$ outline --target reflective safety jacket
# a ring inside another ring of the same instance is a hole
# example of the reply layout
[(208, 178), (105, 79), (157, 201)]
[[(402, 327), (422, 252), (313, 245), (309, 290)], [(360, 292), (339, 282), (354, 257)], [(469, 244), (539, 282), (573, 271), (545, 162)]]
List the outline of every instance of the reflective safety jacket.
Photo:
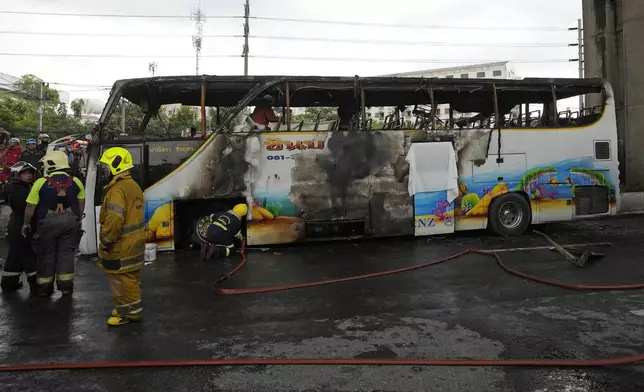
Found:
[(98, 260), (98, 265), (105, 273), (126, 273), (142, 268), (145, 247), (144, 200), (143, 192), (139, 186), (132, 178), (128, 171), (113, 177), (105, 188), (105, 195), (99, 216), (100, 230)]

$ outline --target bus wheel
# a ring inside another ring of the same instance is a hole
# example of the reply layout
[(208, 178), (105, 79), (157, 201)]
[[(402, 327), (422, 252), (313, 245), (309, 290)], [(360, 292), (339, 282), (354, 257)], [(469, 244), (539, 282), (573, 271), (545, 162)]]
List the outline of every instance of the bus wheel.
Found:
[(488, 221), (490, 226), (495, 233), (502, 236), (514, 236), (521, 235), (529, 227), (531, 220), (531, 211), (529, 203), (521, 194), (515, 193), (507, 193), (494, 199), (489, 209), (488, 216)]

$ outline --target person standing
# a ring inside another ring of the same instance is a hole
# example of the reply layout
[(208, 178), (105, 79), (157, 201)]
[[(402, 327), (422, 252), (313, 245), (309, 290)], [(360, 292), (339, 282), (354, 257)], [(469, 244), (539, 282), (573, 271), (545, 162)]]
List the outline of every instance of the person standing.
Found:
[(7, 230), (9, 245), (9, 249), (0, 283), (0, 287), (4, 293), (11, 293), (21, 289), (23, 285), (20, 279), (23, 272), (26, 274), (31, 293), (35, 295), (37, 291), (36, 258), (31, 246), (30, 235), (26, 238), (21, 235), (21, 228), (23, 223), (27, 198), (37, 169), (28, 162), (17, 162), (11, 169), (11, 182), (3, 189), (2, 194), (6, 204), (10, 206), (12, 212), (9, 221)]
[(42, 164), (41, 160), (44, 156), (44, 152), (38, 149), (36, 140), (33, 138), (29, 138), (26, 142), (26, 150), (23, 151), (20, 157), (20, 161), (27, 162), (36, 168), (38, 172), (42, 174)]
[(6, 159), (5, 166), (8, 170), (12, 166), (17, 163), (23, 151), (20, 145), (20, 138), (12, 138), (9, 140), (8, 147), (6, 153)]
[(36, 230), (33, 236), (34, 249), (37, 255), (38, 291), (39, 296), (52, 296), (54, 289), (54, 280), (58, 289), (64, 295), (69, 295), (73, 293), (74, 265), (75, 254), (79, 244), (82, 232), (80, 220), (85, 206), (85, 191), (83, 185), (79, 179), (69, 174), (70, 169), (67, 156), (62, 151), (53, 151), (42, 157), (46, 176), (35, 181), (27, 199), (27, 203), (22, 231), (25, 238), (31, 230), (31, 220), (34, 216), (36, 220)]
[(38, 140), (37, 149), (41, 151), (45, 154), (47, 153), (47, 148), (50, 142), (50, 138), (48, 134), (39, 134), (37, 138)]
[(98, 267), (107, 274), (110, 288), (116, 307), (107, 321), (108, 326), (119, 326), (141, 320), (142, 315), (141, 288), (141, 270), (143, 263), (146, 239), (144, 217), (144, 199), (143, 192), (131, 175), (130, 170), (134, 167), (132, 156), (125, 148), (113, 147), (105, 150), (98, 163), (100, 175), (109, 178), (100, 212), (99, 252)]
[(270, 95), (265, 95), (257, 104), (250, 118), (256, 123), (264, 126), (266, 130), (270, 130), (269, 125), (272, 122), (278, 122), (280, 118), (278, 118), (273, 110), (273, 97)]

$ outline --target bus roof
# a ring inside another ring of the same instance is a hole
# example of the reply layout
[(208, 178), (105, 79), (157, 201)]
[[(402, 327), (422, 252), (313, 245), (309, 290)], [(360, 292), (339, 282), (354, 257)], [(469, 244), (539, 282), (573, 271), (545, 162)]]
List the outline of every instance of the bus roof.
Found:
[[(193, 106), (201, 105), (201, 89), (205, 83), (205, 104), (210, 107), (235, 107), (251, 90), (256, 89), (263, 95), (267, 93), (279, 98), (279, 106), (285, 104), (285, 82), (289, 83), (290, 107), (336, 106), (341, 103), (359, 100), (360, 90), (365, 89), (365, 107), (425, 104), (431, 101), (429, 91), (433, 94), (435, 103), (448, 103), (460, 112), (476, 112), (492, 104), (495, 87), (500, 106), (513, 106), (515, 102), (547, 102), (552, 100), (553, 88), (558, 100), (585, 94), (601, 92), (605, 82), (601, 79), (526, 78), (522, 80), (391, 77), (332, 77), (310, 76), (205, 76), (169, 76), (119, 80), (114, 85), (111, 95), (122, 96), (145, 110), (154, 112), (163, 105), (178, 103)], [(256, 104), (254, 99), (249, 105)]]

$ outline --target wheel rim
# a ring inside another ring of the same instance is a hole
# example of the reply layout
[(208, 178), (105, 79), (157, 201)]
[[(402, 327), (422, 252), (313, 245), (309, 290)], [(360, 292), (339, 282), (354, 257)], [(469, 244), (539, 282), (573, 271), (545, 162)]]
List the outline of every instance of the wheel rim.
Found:
[(498, 217), (501, 224), (506, 228), (511, 229), (515, 228), (520, 225), (523, 219), (523, 212), (519, 204), (513, 201), (508, 201), (501, 205), (498, 213)]

